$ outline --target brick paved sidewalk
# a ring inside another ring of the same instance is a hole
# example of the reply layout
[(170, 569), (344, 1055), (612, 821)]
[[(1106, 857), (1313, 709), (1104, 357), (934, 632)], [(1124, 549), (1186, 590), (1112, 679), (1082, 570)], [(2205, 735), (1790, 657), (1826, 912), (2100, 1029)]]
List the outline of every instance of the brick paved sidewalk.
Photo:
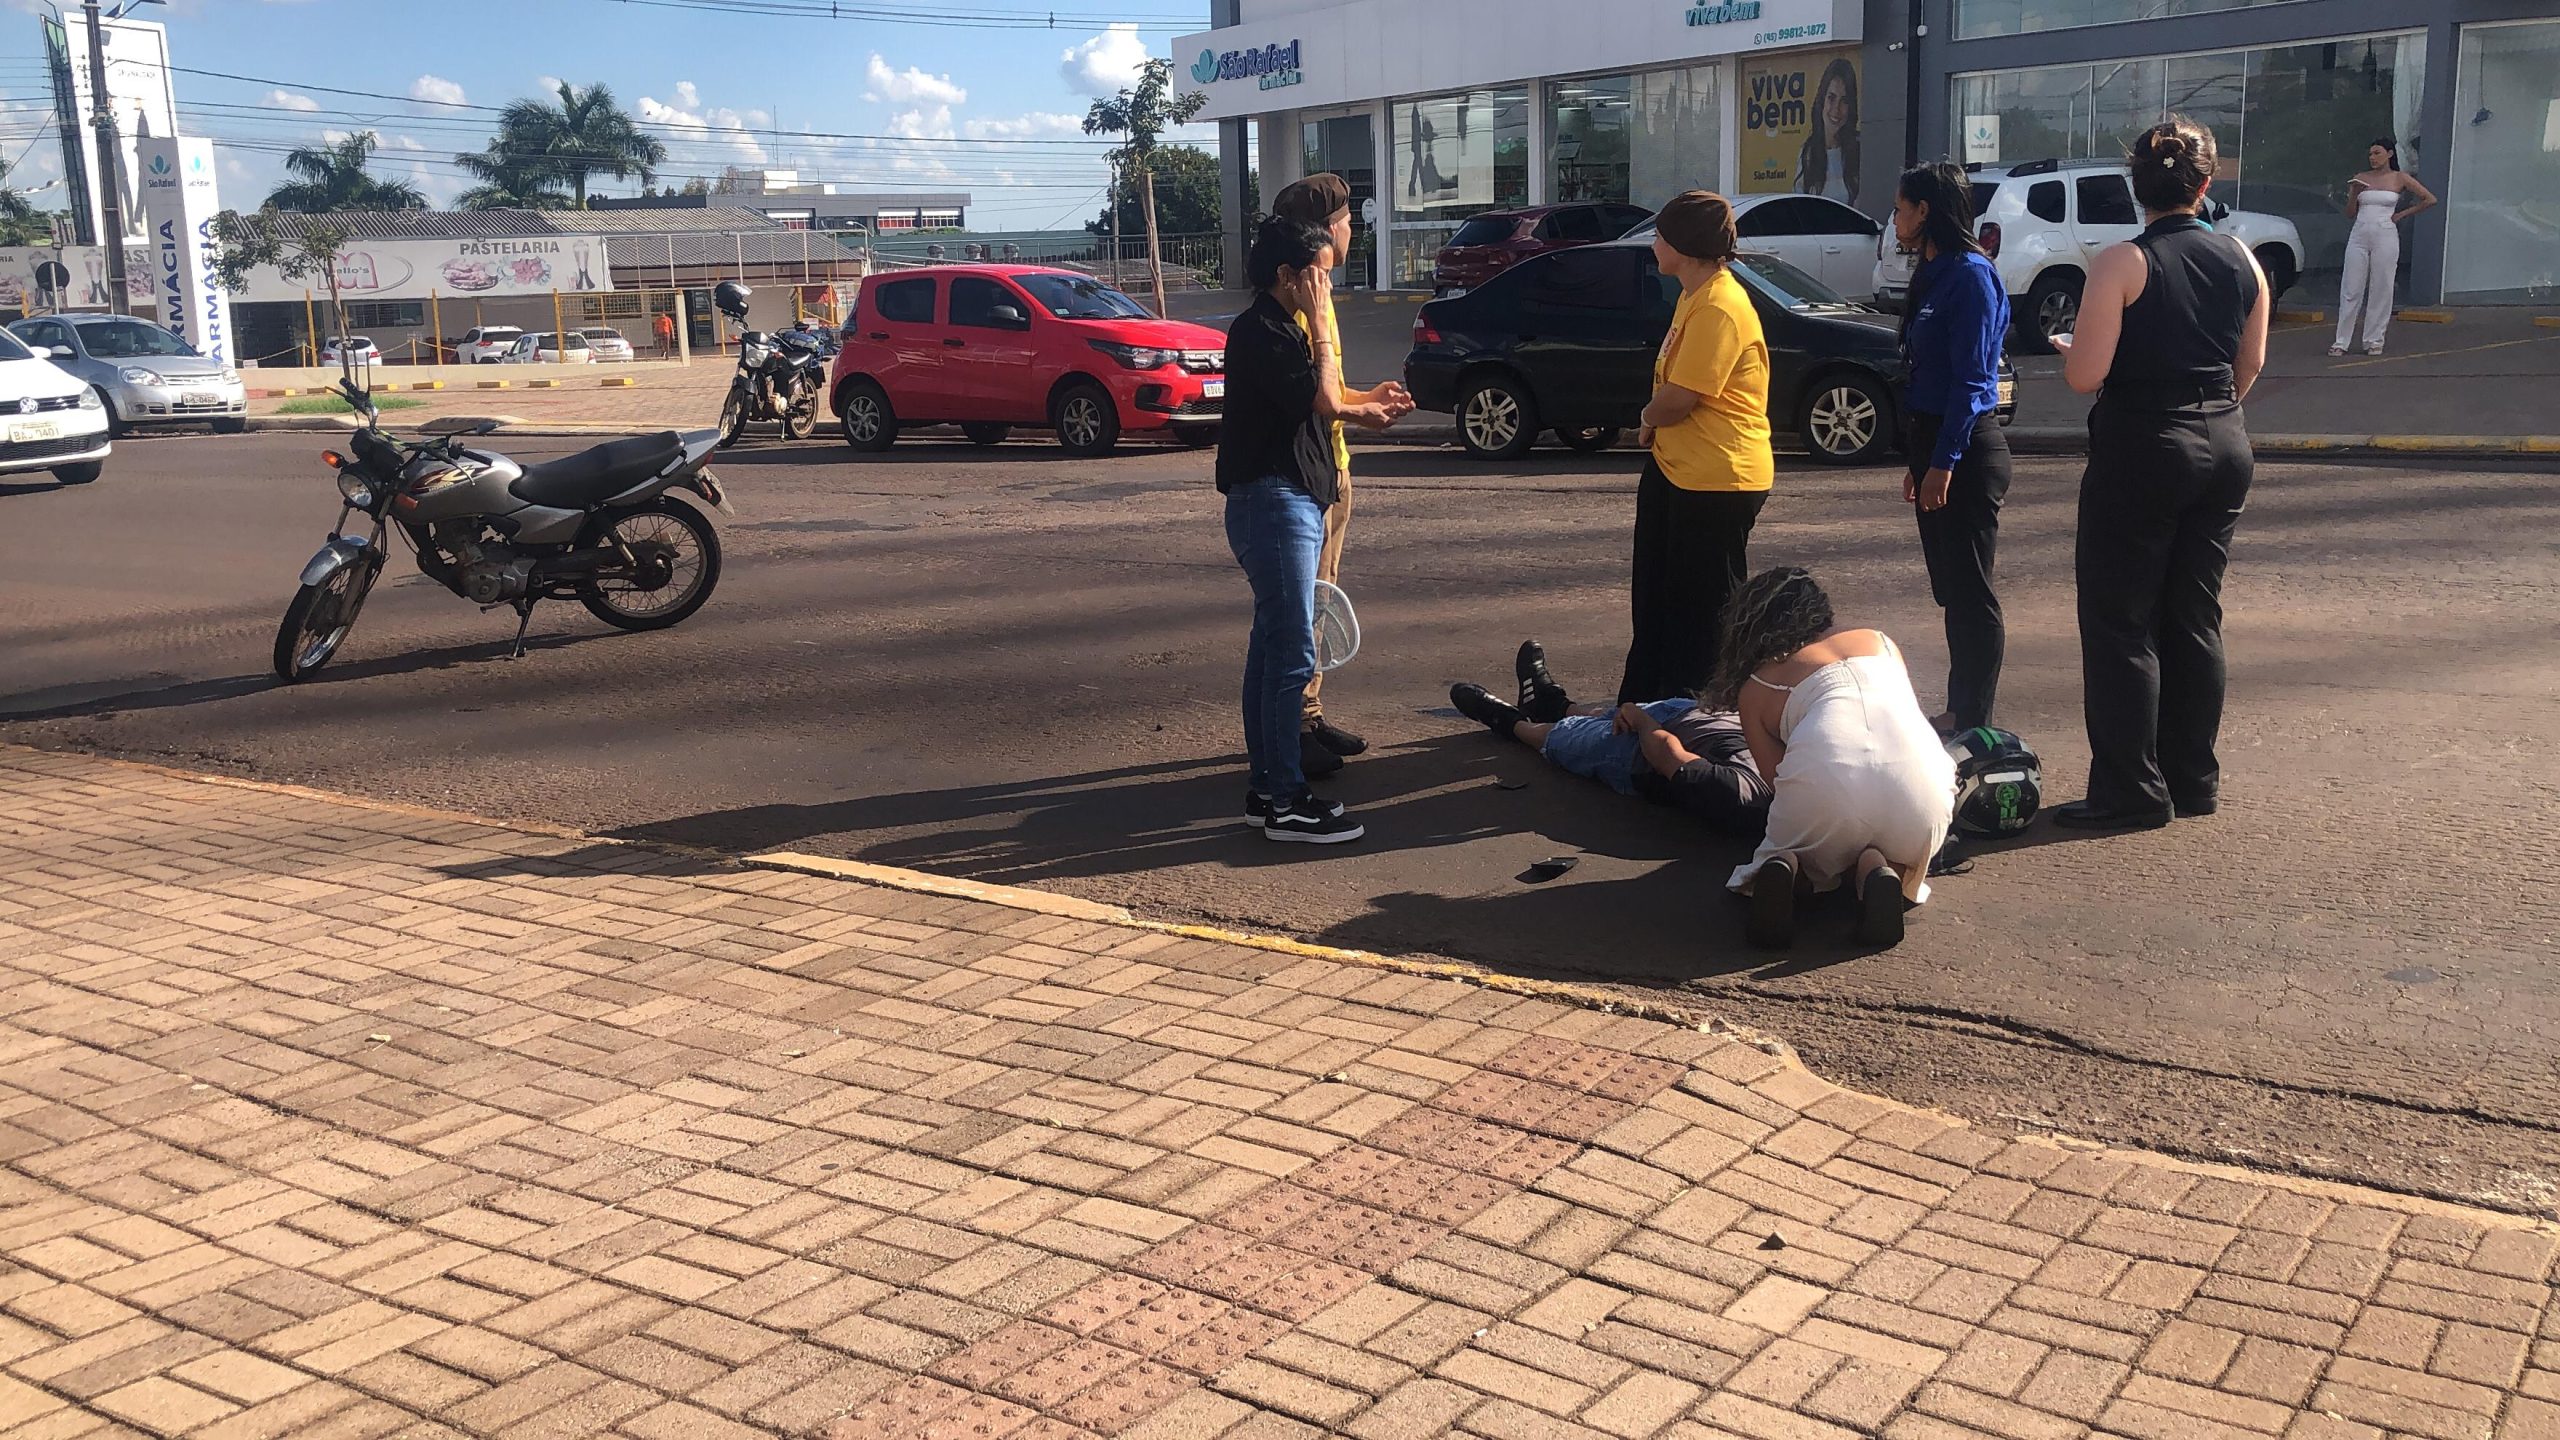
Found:
[(2518, 1221), (1997, 1136), (1838, 1090), (1741, 1040), (1445, 980), (947, 898), (205, 781), (63, 755), (0, 748), (0, 1425), (13, 1440), (74, 1435), (828, 1437), (1678, 1436), (2200, 1440), (2560, 1437), (2560, 1311), (2552, 1306), (2553, 1233)]

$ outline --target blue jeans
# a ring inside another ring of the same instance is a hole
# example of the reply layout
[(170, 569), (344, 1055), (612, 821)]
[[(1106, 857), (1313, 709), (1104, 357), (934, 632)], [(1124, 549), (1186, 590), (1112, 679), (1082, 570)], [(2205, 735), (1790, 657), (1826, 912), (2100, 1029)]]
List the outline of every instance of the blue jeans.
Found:
[[(1632, 734), (1613, 734), (1614, 715), (1570, 716), (1553, 724), (1541, 750), (1545, 758), (1566, 772), (1603, 782), (1622, 795), (1636, 794), (1635, 777), (1640, 761), (1638, 739)], [(1658, 723), (1664, 723), (1697, 707), (1695, 700), (1673, 699), (1650, 702), (1642, 707)]]
[(1226, 499), (1225, 522), (1230, 548), (1253, 590), (1254, 610), (1242, 690), (1242, 711), (1252, 790), (1273, 797), (1293, 796), (1306, 788), (1299, 751), (1303, 694), (1315, 671), (1314, 589), (1325, 530), (1325, 509), (1304, 489), (1288, 479), (1269, 477), (1231, 489)]

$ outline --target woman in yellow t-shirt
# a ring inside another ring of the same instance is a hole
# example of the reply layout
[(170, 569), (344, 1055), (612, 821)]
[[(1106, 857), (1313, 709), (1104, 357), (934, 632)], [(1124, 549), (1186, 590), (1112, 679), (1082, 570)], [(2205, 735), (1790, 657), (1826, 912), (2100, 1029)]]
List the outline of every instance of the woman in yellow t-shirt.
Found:
[(1774, 478), (1767, 410), (1771, 367), (1763, 331), (1749, 296), (1729, 269), (1738, 244), (1731, 207), (1720, 195), (1692, 190), (1673, 198), (1658, 214), (1653, 249), (1660, 270), (1683, 287), (1672, 322), (1657, 357), (1654, 395), (1642, 414), (1638, 440), (1652, 452), (1639, 484), (1633, 547), (1632, 590), (1633, 636), (1619, 692), (1621, 704), (1694, 694), (1714, 673), (1726, 600), (1746, 579), (1746, 543)]

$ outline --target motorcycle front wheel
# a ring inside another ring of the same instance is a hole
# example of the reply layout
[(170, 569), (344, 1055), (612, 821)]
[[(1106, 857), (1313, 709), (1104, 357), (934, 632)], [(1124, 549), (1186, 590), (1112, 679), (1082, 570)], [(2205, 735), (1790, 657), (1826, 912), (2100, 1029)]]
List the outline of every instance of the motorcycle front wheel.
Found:
[(621, 543), (638, 561), (635, 573), (602, 577), (578, 586), (579, 600), (595, 617), (617, 628), (634, 631), (664, 629), (687, 619), (707, 601), (718, 581), (722, 559), (718, 536), (704, 515), (685, 502), (663, 495), (642, 506), (615, 515), (595, 544)]
[(729, 391), (722, 409), (718, 426), (720, 433), (718, 448), (730, 448), (737, 444), (742, 435), (747, 416), (748, 404), (745, 390), (734, 385)]
[(286, 683), (297, 683), (322, 668), (334, 657), (353, 625), (372, 583), (377, 567), (360, 562), (344, 566), (316, 585), (302, 585), (285, 613), (277, 635), (273, 655), (274, 672)]
[(784, 409), (781, 424), (783, 439), (793, 441), (808, 438), (816, 429), (818, 406), (818, 387), (814, 380), (805, 379), (795, 384)]

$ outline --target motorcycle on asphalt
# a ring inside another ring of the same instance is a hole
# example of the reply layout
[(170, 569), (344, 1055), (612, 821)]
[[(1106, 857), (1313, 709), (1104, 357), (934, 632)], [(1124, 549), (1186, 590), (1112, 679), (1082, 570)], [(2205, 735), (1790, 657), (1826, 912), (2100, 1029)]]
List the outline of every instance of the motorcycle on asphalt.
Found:
[(737, 444), (749, 422), (779, 421), (783, 440), (799, 440), (814, 433), (828, 364), (820, 337), (802, 329), (771, 332), (744, 329), (750, 288), (739, 282), (726, 280), (714, 289), (714, 305), (738, 331), (739, 350), (738, 367), (725, 398), (718, 427), (723, 448)]
[[(731, 512), (722, 487), (705, 465), (720, 439), (717, 431), (665, 432), (614, 441), (531, 466), (460, 442), (495, 427), (493, 421), (413, 443), (387, 434), (365, 391), (343, 378), (338, 389), (362, 420), (345, 453), (325, 451), (343, 506), (328, 539), (305, 567), (274, 642), (274, 672), (288, 684), (308, 678), (337, 655), (388, 558), (385, 535), (395, 528), (406, 538), (422, 573), (483, 610), (509, 604), (520, 618), (511, 658), (521, 657), (533, 607), (540, 599), (575, 599), (606, 624), (632, 632), (668, 628), (693, 615), (710, 597), (721, 573), (719, 537), (702, 510), (671, 492), (686, 489), (725, 514)], [(351, 514), (371, 520), (371, 535), (347, 533)]]

